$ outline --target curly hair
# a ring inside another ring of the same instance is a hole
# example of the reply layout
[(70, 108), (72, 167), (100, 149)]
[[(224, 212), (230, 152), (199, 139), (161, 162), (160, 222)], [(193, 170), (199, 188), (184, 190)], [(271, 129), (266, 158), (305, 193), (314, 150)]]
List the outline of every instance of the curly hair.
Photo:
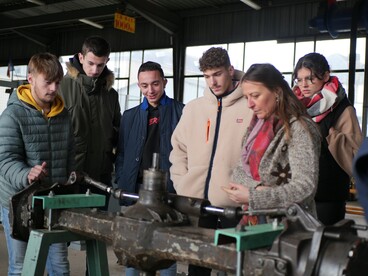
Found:
[(205, 70), (222, 67), (228, 67), (231, 65), (229, 56), (227, 51), (224, 49), (220, 47), (211, 47), (211, 48), (204, 52), (202, 56), (199, 60), (199, 67), (200, 71), (204, 72)]

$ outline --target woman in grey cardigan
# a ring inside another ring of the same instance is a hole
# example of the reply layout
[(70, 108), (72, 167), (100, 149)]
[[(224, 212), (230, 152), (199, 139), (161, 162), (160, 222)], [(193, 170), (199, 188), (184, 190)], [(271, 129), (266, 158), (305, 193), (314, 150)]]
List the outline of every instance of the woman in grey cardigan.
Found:
[(250, 67), (241, 80), (241, 85), (244, 96), (248, 101), (248, 105), (254, 112), (253, 118), (245, 135), (239, 166), (233, 170), (233, 182), (222, 188), (227, 192), (230, 199), (252, 210), (286, 207), (294, 202), (302, 203), (311, 214), (315, 215), (314, 195), (316, 191), (318, 179), (318, 163), (321, 137), (317, 126), (309, 117), (305, 108), (296, 97), (280, 72), (272, 64), (255, 64)]

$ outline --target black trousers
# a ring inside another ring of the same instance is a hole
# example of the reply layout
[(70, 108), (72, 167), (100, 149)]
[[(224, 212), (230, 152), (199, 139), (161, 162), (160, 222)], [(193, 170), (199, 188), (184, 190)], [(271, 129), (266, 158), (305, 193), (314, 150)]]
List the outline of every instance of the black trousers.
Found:
[(322, 222), (325, 225), (332, 225), (345, 218), (345, 209), (346, 205), (345, 201), (333, 201), (329, 202), (316, 202), (317, 212), (317, 216), (318, 220)]
[[(198, 223), (198, 227), (206, 228), (211, 229), (218, 229), (236, 227), (236, 226), (239, 222), (239, 220), (232, 220), (224, 218), (220, 218), (216, 216), (207, 216), (205, 217), (200, 217)], [(212, 269), (189, 264), (188, 269), (188, 276), (210, 276), (211, 274)]]

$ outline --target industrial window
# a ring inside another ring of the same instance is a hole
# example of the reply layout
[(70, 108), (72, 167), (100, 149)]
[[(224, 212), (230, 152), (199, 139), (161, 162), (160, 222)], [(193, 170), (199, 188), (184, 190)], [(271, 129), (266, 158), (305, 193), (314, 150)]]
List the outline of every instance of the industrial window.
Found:
[[(143, 62), (152, 61), (160, 63), (164, 72), (165, 76), (168, 80), (165, 91), (169, 97), (173, 97), (173, 56), (171, 47), (166, 49), (144, 50), (117, 52), (110, 53), (110, 59), (107, 65), (109, 69), (113, 71), (115, 75), (114, 87), (117, 91), (119, 95), (119, 101), (121, 108), (121, 113), (125, 110), (140, 104), (143, 99), (142, 95), (137, 84), (137, 74), (139, 67)], [(65, 64), (72, 55), (62, 56), (60, 60), (63, 66), (65, 73), (66, 71), (66, 66)]]
[[(334, 40), (312, 41), (278, 43), (277, 40), (228, 44), (192, 46), (186, 48), (184, 90), (183, 99), (184, 103), (203, 95), (203, 91), (206, 85), (201, 73), (198, 68), (198, 60), (207, 49), (211, 47), (222, 47), (228, 50), (231, 61), (235, 68), (244, 71), (246, 71), (252, 63), (271, 63), (282, 72), (288, 82), (292, 86), (292, 74), (294, 66), (300, 57), (310, 52), (318, 52), (324, 55), (330, 64), (332, 75), (338, 76), (344, 87), (347, 92), (349, 91), (348, 82), (350, 43), (350, 39), (336, 39)], [(363, 120), (363, 99), (365, 55), (366, 38), (358, 38), (356, 52), (355, 97), (354, 104), (361, 127)]]
[[(193, 99), (202, 96), (206, 84), (198, 67), (198, 61), (204, 51), (213, 46), (219, 46), (227, 49), (232, 63), (236, 69), (246, 71), (251, 64), (265, 62), (274, 64), (284, 75), (287, 81), (292, 84), (291, 78), (294, 65), (300, 57), (307, 53), (315, 51), (325, 55), (330, 64), (333, 75), (337, 75), (347, 91), (349, 91), (348, 78), (350, 43), (349, 39), (333, 39), (329, 40), (279, 43), (275, 40), (269, 41), (224, 44), (193, 46), (186, 48), (184, 79), (183, 102), (186, 103)], [(160, 63), (168, 80), (165, 92), (173, 98), (173, 53), (171, 48), (166, 49), (160, 49), (129, 51), (111, 53), (108, 65), (109, 69), (114, 71), (116, 78), (114, 87), (118, 92), (122, 112), (140, 103), (143, 98), (137, 85), (137, 72), (139, 67), (143, 62), (151, 60)], [(355, 97), (354, 103), (361, 126), (363, 122), (364, 73), (366, 38), (358, 38), (356, 52)], [(12, 76), (7, 76), (7, 67), (0, 67), (0, 80), (26, 80), (26, 65), (21, 66), (15, 66)], [(4, 87), (0, 87), (0, 113), (5, 109), (8, 97)], [(72, 55), (60, 57), (65, 72), (65, 63)]]

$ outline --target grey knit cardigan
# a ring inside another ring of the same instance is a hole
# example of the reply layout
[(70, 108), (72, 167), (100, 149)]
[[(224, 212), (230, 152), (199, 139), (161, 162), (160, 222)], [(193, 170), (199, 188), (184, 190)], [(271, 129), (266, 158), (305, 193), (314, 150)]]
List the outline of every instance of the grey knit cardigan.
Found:
[[(232, 178), (233, 182), (243, 184), (249, 188), (249, 206), (250, 210), (266, 209), (271, 208), (284, 208), (295, 202), (300, 203), (313, 215), (316, 216), (316, 211), (314, 199), (318, 181), (319, 159), (321, 139), (319, 130), (315, 123), (311, 120), (307, 121), (306, 127), (298, 120), (294, 118), (290, 121), (291, 125), (291, 139), (287, 141), (283, 127), (278, 131), (268, 147), (261, 160), (259, 167), (260, 182), (255, 180), (244, 172), (241, 160), (233, 172)], [(259, 185), (270, 187), (270, 189), (258, 190), (254, 189)], [(243, 146), (249, 134), (248, 130), (244, 138)]]

